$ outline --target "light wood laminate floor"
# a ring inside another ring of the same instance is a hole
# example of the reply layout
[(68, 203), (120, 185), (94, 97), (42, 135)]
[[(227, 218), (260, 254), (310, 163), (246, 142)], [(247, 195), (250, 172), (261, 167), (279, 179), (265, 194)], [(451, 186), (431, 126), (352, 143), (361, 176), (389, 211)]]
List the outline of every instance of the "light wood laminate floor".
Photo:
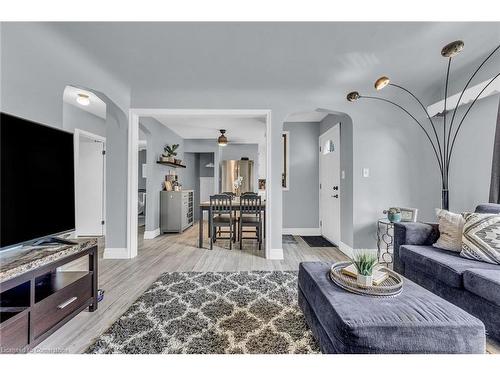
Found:
[[(218, 242), (213, 250), (197, 248), (198, 229), (197, 224), (181, 234), (163, 235), (151, 240), (142, 240), (142, 230), (138, 231), (140, 235), (138, 257), (127, 260), (110, 260), (102, 259), (103, 241), (99, 243), (99, 287), (105, 290), (105, 297), (96, 312), (92, 313), (85, 311), (81, 313), (36, 347), (33, 352), (50, 353), (56, 352), (73, 353), (81, 353), (115, 321), (119, 318), (136, 299), (164, 272), (186, 271), (207, 272), (221, 272), (263, 270), (298, 270), (299, 263), (303, 261), (338, 261), (348, 259), (336, 248), (311, 248), (299, 237), (295, 236), (296, 244), (283, 243), (284, 260), (268, 260), (263, 257), (264, 251), (259, 251), (256, 244), (249, 240), (245, 241), (243, 251), (237, 246), (229, 251), (227, 241)], [(500, 344), (488, 340), (487, 351), (491, 353), (500, 353)], [(209, 244), (207, 239), (205, 245)]]
[[(264, 250), (259, 251), (256, 242), (251, 240), (244, 240), (243, 250), (239, 250), (239, 243), (229, 251), (227, 240), (218, 241), (212, 250), (196, 248), (198, 237), (198, 229), (197, 224), (182, 234), (163, 235), (151, 240), (142, 240), (143, 229), (139, 231), (139, 249), (137, 258), (126, 260), (114, 260), (102, 259), (103, 243), (99, 243), (99, 287), (105, 290), (104, 300), (99, 304), (98, 310), (92, 313), (85, 311), (78, 315), (35, 348), (34, 352), (48, 353), (52, 352), (81, 353), (115, 321), (119, 318), (136, 299), (164, 272), (186, 271), (205, 272), (221, 272), (263, 270), (298, 270), (299, 263), (303, 261), (337, 261), (347, 259), (337, 248), (311, 248), (299, 237), (295, 237), (297, 244), (283, 244), (284, 260), (268, 260), (264, 258)], [(204, 246), (208, 245), (207, 238)]]

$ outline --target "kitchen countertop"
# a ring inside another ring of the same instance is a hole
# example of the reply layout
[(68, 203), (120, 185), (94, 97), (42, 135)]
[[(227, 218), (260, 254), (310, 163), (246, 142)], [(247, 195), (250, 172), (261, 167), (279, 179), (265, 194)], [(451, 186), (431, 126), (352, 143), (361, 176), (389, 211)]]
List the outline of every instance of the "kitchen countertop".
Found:
[(36, 246), (25, 246), (0, 252), (0, 282), (6, 281), (23, 274), (31, 270), (59, 260), (66, 257), (77, 253), (86, 249), (97, 245), (97, 238), (86, 238), (82, 239), (70, 239), (77, 244), (73, 245)]

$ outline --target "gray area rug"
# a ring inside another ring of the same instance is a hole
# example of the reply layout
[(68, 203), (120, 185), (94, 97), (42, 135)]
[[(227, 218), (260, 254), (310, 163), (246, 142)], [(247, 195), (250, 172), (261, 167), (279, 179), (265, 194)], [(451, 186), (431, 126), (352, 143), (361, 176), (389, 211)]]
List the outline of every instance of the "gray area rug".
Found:
[(158, 353), (239, 354), (243, 353), (268, 354), (280, 354), (293, 353), (297, 354), (320, 353), (319, 348), (312, 335), (297, 304), (297, 272), (257, 271), (253, 272), (223, 273), (197, 273), (193, 272), (165, 273), (93, 344), (87, 349), (86, 353)]

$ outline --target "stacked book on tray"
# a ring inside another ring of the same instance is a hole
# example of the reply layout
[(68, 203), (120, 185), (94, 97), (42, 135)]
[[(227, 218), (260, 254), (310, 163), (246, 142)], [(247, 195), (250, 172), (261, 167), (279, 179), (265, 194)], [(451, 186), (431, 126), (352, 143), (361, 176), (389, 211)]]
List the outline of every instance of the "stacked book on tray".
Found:
[[(373, 272), (373, 285), (377, 286), (378, 285), (379, 285), (389, 277), (388, 273), (379, 269), (375, 269)], [(343, 268), (341, 272), (345, 275), (349, 276), (355, 279), (357, 279), (358, 273), (356, 268), (354, 264), (352, 264), (348, 266), (344, 268)]]

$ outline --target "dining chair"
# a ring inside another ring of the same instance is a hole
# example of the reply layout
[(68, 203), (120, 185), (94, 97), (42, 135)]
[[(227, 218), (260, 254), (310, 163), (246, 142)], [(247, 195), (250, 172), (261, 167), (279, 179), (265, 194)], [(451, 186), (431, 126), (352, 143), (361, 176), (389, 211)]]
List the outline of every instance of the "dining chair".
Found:
[[(213, 250), (213, 243), (218, 239), (229, 239), (229, 248), (232, 249), (232, 243), (236, 241), (237, 221), (234, 213), (234, 209), (231, 196), (226, 194), (218, 194), (216, 195), (210, 196), (209, 223), (211, 236), (210, 245), (210, 249)], [(222, 237), (222, 233), (229, 233), (229, 237)], [(224, 227), (230, 230), (223, 231), (220, 229)], [(220, 237), (216, 237), (218, 233)]]
[[(262, 233), (263, 227), (262, 214), (261, 197), (255, 193), (253, 194), (243, 194), (240, 198), (240, 215), (238, 228), (239, 234), (240, 249), (242, 249), (242, 245), (243, 239), (257, 239), (259, 248), (261, 250), (263, 234)], [(243, 237), (243, 233), (255, 233), (255, 237)], [(255, 231), (245, 231), (244, 227), (251, 227), (255, 228)]]

